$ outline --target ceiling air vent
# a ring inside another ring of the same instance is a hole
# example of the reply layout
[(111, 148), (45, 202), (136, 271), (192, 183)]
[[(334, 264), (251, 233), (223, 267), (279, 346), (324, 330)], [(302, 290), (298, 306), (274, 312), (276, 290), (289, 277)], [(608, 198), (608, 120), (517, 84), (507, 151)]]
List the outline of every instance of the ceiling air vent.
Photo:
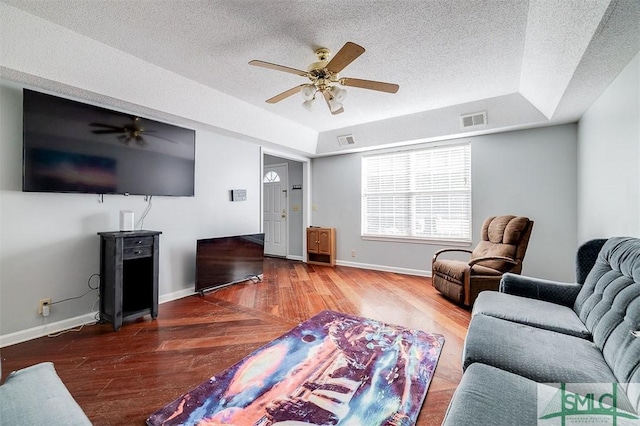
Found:
[(337, 138), (340, 145), (341, 146), (346, 146), (353, 145), (356, 143), (354, 139), (353, 135), (345, 135), (341, 136), (338, 136)]
[(461, 115), (460, 118), (461, 128), (467, 128), (472, 127), (483, 126), (487, 124), (487, 114), (485, 110), (484, 112), (474, 113), (473, 114)]

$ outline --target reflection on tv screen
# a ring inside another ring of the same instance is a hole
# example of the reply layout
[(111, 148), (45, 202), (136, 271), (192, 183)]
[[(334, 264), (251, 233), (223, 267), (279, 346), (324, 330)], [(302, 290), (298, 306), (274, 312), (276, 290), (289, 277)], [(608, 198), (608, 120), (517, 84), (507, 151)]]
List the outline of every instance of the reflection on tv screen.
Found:
[(32, 178), (36, 185), (47, 191), (64, 191), (96, 193), (111, 193), (117, 190), (117, 161), (113, 158), (84, 155), (70, 152), (33, 149), (29, 156), (32, 162)]

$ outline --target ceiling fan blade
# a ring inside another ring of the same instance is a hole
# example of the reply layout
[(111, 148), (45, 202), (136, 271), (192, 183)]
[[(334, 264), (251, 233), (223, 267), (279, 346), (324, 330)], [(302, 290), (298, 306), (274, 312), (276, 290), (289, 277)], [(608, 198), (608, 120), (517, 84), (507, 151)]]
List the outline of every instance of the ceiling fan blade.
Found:
[(249, 62), (249, 65), (252, 65), (269, 69), (295, 74), (301, 76), (306, 77), (308, 73), (305, 71), (300, 70), (284, 66), (271, 63), (258, 60), (253, 60)]
[(124, 131), (124, 129), (119, 129), (109, 130), (106, 129), (102, 130), (92, 130), (91, 132), (94, 134), (110, 134), (123, 133)]
[(335, 73), (339, 73), (341, 71), (358, 57), (365, 52), (364, 48), (356, 44), (351, 42), (347, 42), (329, 62), (326, 68), (330, 71)]
[(272, 103), (270, 104), (276, 103), (282, 100), (299, 92), (305, 84), (303, 84), (290, 89), (275, 96), (271, 98), (266, 100), (267, 103)]
[(399, 85), (395, 84), (376, 81), (359, 79), (351, 78), (342, 78), (340, 82), (344, 85), (347, 86), (362, 88), (390, 93), (396, 93), (399, 89)]
[(333, 111), (331, 109), (330, 99), (331, 101), (331, 96), (329, 92), (328, 91), (324, 91), (323, 94), (328, 107), (332, 115), (336, 115), (344, 112), (343, 106), (337, 110)]
[(98, 123), (90, 123), (89, 126), (96, 127), (101, 127), (116, 130), (123, 130), (123, 127), (121, 126), (117, 126), (108, 124)]

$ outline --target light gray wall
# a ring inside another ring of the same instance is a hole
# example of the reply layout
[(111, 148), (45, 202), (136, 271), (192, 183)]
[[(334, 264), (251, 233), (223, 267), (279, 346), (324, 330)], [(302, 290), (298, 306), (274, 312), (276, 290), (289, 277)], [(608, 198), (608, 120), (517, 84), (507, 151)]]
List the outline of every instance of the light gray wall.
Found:
[[(489, 216), (503, 214), (524, 215), (536, 221), (524, 263), (523, 273), (544, 278), (570, 281), (574, 281), (574, 259), (577, 242), (576, 229), (577, 167), (576, 163), (577, 133), (575, 123), (558, 126), (467, 138), (472, 144), (472, 199), (473, 245), (478, 242), (481, 223)], [(314, 182), (312, 196), (313, 209), (312, 226), (336, 227), (337, 237), (337, 259), (342, 262), (404, 269), (415, 272), (430, 272), (433, 253), (444, 246), (428, 244), (388, 242), (364, 240), (360, 237), (361, 154), (349, 154), (313, 159), (312, 164)], [(355, 257), (350, 256), (353, 249), (356, 253)]]
[[(54, 301), (81, 295), (87, 288), (87, 280), (91, 274), (99, 272), (99, 239), (96, 232), (118, 230), (119, 210), (133, 210), (137, 219), (147, 206), (142, 196), (105, 195), (103, 204), (98, 203), (98, 196), (86, 194), (21, 193), (22, 135), (22, 90), (14, 84), (0, 79), (0, 336), (42, 325), (44, 320), (37, 312), (39, 299), (51, 297)], [(195, 272), (195, 247), (196, 239), (256, 232), (260, 230), (260, 192), (261, 188), (260, 147), (254, 144), (204, 131), (196, 130), (196, 178), (195, 197), (153, 197), (153, 206), (144, 223), (144, 228), (163, 232), (160, 238), (160, 297), (193, 289)], [(52, 306), (48, 322), (53, 323), (89, 313), (98, 295), (94, 293), (84, 298)], [(228, 191), (234, 188), (247, 188), (247, 201), (231, 203)]]
[(614, 236), (640, 236), (640, 54), (638, 54), (583, 116), (579, 122), (578, 131), (579, 138), (578, 151), (578, 238), (580, 242), (595, 238), (602, 238)]
[[(298, 258), (303, 255), (302, 243), (303, 239), (303, 224), (304, 208), (303, 195), (305, 190), (303, 183), (303, 166), (301, 162), (265, 154), (264, 157), (264, 165), (281, 164), (285, 163), (288, 164), (288, 178), (289, 184), (288, 193), (288, 255)], [(302, 190), (292, 190), (293, 185), (302, 185)]]

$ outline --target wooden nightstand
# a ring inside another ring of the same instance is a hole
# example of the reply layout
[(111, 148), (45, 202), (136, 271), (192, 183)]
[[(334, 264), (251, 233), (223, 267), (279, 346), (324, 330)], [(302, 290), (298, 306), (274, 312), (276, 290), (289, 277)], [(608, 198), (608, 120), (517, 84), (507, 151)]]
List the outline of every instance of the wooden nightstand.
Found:
[(307, 262), (311, 264), (315, 264), (331, 266), (335, 266), (336, 244), (336, 239), (335, 228), (329, 228), (309, 227), (307, 230)]

